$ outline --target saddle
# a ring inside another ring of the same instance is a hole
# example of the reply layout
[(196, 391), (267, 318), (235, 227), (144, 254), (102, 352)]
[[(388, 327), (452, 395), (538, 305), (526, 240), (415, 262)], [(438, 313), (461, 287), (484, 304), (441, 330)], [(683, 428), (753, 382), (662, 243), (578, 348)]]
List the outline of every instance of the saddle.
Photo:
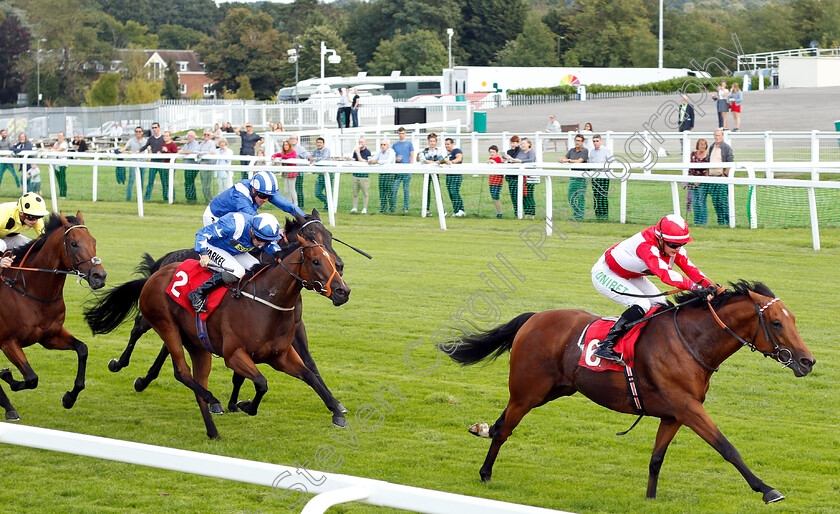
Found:
[[(608, 371), (625, 371), (625, 367), (611, 361), (604, 360), (594, 356), (593, 354), (598, 345), (607, 335), (618, 318), (601, 318), (588, 325), (584, 330), (577, 344), (582, 351), (579, 365), (588, 369), (599, 372)], [(614, 349), (617, 353), (622, 354), (624, 360), (629, 368), (634, 368), (635, 354), (635, 345), (649, 317), (660, 308), (656, 306), (650, 310), (644, 318), (625, 333), (616, 345)]]

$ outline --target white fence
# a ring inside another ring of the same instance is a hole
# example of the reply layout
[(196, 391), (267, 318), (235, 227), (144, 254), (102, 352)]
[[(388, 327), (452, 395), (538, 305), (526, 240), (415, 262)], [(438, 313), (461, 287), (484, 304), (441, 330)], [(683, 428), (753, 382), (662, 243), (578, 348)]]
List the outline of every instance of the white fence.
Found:
[[(318, 477), (317, 483), (307, 482), (306, 491), (317, 495), (303, 509), (302, 514), (323, 513), (327, 508), (341, 503), (356, 502), (434, 514), (520, 514), (565, 513), (552, 510), (390, 483), (383, 481), (253, 461), (62, 431), (1, 423), (0, 428), (0, 443), (41, 449), (217, 478), (287, 490), (298, 484), (293, 479), (289, 485), (283, 485), (284, 477), (295, 477), (299, 472)], [(286, 507), (278, 497), (278, 512)]]
[[(711, 177), (689, 176), (688, 169), (713, 167), (708, 164), (632, 162), (614, 163), (609, 166), (610, 173), (592, 171), (592, 164), (566, 164), (539, 162), (521, 165), (509, 164), (462, 164), (454, 166), (413, 164), (409, 165), (371, 166), (365, 163), (332, 160), (317, 163), (309, 169), (330, 172), (324, 173), (329, 221), (333, 227), (336, 223), (337, 204), (342, 175), (355, 172), (411, 174), (423, 176), (421, 217), (428, 215), (427, 205), (436, 204), (441, 230), (447, 228), (443, 198), (437, 175), (457, 174), (490, 175), (519, 175), (518, 208), (519, 218), (523, 216), (523, 176), (539, 176), (544, 178), (546, 201), (546, 233), (552, 233), (554, 197), (551, 178), (589, 178), (598, 173), (605, 178), (620, 178), (620, 223), (627, 221), (627, 192), (631, 183), (654, 182), (670, 184), (673, 213), (682, 214), (679, 187), (682, 183), (728, 184), (729, 226), (746, 225), (745, 220), (736, 219), (734, 187), (738, 185), (806, 189), (808, 197), (808, 210), (814, 250), (820, 250), (819, 222), (815, 190), (840, 190), (840, 181), (834, 180), (840, 172), (840, 162), (759, 162), (740, 161), (715, 165), (731, 167), (730, 177)], [(168, 171), (169, 203), (173, 202), (176, 170), (231, 171), (228, 165), (204, 164), (200, 161), (176, 162), (181, 156), (172, 155), (168, 163), (148, 162), (149, 154), (138, 155), (122, 154), (119, 161), (110, 153), (53, 155), (35, 153), (27, 158), (27, 162), (47, 166), (51, 191), (55, 191), (55, 166), (90, 166), (92, 171), (91, 201), (98, 202), (97, 179), (99, 166), (121, 166), (135, 168), (136, 178), (138, 215), (143, 217), (143, 201), (139, 168), (162, 168)], [(250, 175), (271, 165), (272, 161), (263, 157), (233, 156), (234, 160), (250, 161), (250, 165), (241, 167), (240, 171), (247, 170)], [(754, 187), (750, 194), (749, 228), (757, 228), (756, 191)], [(810, 180), (774, 178), (779, 172), (810, 173)], [(51, 198), (53, 210), (59, 211), (59, 199), (52, 193)], [(0, 156), (0, 162), (20, 163), (20, 159)], [(427, 197), (429, 180), (433, 186), (433, 203)], [(658, 173), (674, 170), (681, 170), (681, 175)], [(306, 160), (285, 161), (306, 166)], [(764, 171), (765, 177), (756, 177), (756, 171)], [(307, 168), (298, 167), (290, 171), (302, 171)]]

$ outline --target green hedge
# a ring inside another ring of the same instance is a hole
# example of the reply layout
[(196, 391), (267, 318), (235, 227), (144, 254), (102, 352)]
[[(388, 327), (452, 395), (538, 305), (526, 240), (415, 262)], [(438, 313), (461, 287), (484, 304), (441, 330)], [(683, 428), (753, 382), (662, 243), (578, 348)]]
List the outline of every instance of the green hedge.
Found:
[[(728, 82), (733, 80), (733, 77), (715, 77), (706, 79), (694, 77), (682, 77), (672, 79), (633, 86), (619, 86), (596, 84), (586, 85), (587, 94), (645, 91), (651, 92), (674, 93), (681, 92), (688, 81), (698, 81), (706, 87), (707, 91), (714, 91), (715, 85), (724, 80)], [(576, 86), (566, 85), (560, 85), (555, 87), (531, 88), (508, 90), (507, 95), (567, 95), (576, 94)], [(757, 90), (759, 77), (752, 77), (751, 90)], [(688, 85), (687, 93), (697, 92), (697, 86)], [(770, 84), (770, 79), (762, 76), (766, 88)], [(739, 77), (739, 84), (744, 79)]]

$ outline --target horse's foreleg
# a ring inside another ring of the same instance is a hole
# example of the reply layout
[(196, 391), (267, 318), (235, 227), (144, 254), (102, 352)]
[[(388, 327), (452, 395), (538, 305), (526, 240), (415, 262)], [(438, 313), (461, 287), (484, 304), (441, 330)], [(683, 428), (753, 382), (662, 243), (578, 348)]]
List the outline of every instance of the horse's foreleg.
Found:
[[(212, 362), (212, 358), (209, 353), (201, 349), (191, 349), (190, 354), (193, 366), (195, 380), (200, 386), (206, 390), (208, 385), (208, 378), (211, 370)], [(211, 415), (212, 410), (197, 392), (196, 397), (206, 428), (208, 437), (212, 439), (220, 439), (219, 433)], [(224, 413), (223, 412), (213, 412), (215, 413)], [(220, 404), (217, 408), (221, 408)]]
[(236, 387), (236, 374), (253, 381), (255, 387), (256, 393), (253, 400), (238, 402), (236, 405), (239, 409), (248, 414), (253, 416), (257, 414), (260, 402), (267, 391), (267, 380), (259, 371), (251, 358), (242, 347), (238, 347), (229, 355), (225, 355), (225, 362), (227, 366), (235, 372), (234, 379), (235, 390), (238, 396), (238, 387)]
[(238, 398), (242, 384), (244, 383), (245, 377), (241, 375), (234, 371), (232, 378), (232, 383), (233, 387), (229, 401), (228, 406), (228, 412), (236, 412), (240, 410), (237, 405), (238, 401)]
[(134, 350), (136, 343), (151, 327), (142, 315), (137, 315), (135, 319), (128, 343), (125, 349), (119, 358), (120, 359), (111, 359), (108, 364), (108, 369), (112, 372), (117, 372), (129, 365), (131, 356)]
[(150, 368), (147, 372), (146, 376), (135, 379), (134, 383), (134, 387), (137, 392), (141, 392), (153, 381), (158, 377), (163, 365), (169, 355), (169, 351), (166, 345), (164, 344), (155, 360)]
[(7, 368), (0, 370), (0, 379), (8, 383), (12, 391), (19, 391), (25, 389), (35, 389), (38, 384), (38, 377), (31, 367), (21, 347), (15, 342), (10, 342), (2, 346), (3, 353), (20, 372), (23, 376), (23, 380), (19, 381), (13, 378), (12, 372)]
[(697, 402), (688, 406), (685, 412), (678, 415), (678, 420), (690, 428), (720, 453), (724, 459), (733, 464), (746, 480), (752, 489), (763, 494), (763, 500), (767, 503), (775, 502), (784, 499), (783, 494), (766, 484), (760, 479), (747, 467), (738, 451), (723, 435), (700, 403)]
[(344, 414), (346, 410), (335, 398), (323, 382), (313, 371), (306, 367), (294, 348), (290, 348), (279, 356), (273, 361), (267, 363), (278, 370), (288, 374), (303, 381), (313, 389), (332, 413), (332, 421), (335, 426), (342, 428), (346, 427), (346, 420)]
[(85, 388), (85, 383), (86, 363), (88, 355), (88, 349), (85, 343), (77, 339), (63, 327), (58, 335), (45, 339), (41, 343), (45, 348), (59, 350), (67, 350), (72, 349), (77, 353), (78, 363), (77, 372), (72, 391), (66, 392), (62, 398), (62, 405), (68, 409), (72, 408), (76, 401), (79, 393)]
[(646, 498), (652, 499), (656, 497), (656, 493), (659, 474), (667, 448), (679, 429), (683, 425), (672, 418), (662, 418), (660, 423), (656, 437), (652, 455), (649, 466), (649, 477)]
[[(314, 373), (317, 380), (322, 388), (329, 391), (308, 348), (308, 339), (306, 333), (305, 326), (301, 320), (297, 320), (295, 328), (295, 334), (293, 342), (293, 347), (298, 354), (305, 366)], [(332, 408), (325, 402), (326, 407), (333, 412), (347, 413), (347, 409), (342, 404), (336, 400), (337, 406)]]
[(19, 413), (14, 408), (1, 385), (0, 388), (0, 406), (4, 407), (5, 413), (5, 419), (8, 421), (19, 421), (20, 419)]

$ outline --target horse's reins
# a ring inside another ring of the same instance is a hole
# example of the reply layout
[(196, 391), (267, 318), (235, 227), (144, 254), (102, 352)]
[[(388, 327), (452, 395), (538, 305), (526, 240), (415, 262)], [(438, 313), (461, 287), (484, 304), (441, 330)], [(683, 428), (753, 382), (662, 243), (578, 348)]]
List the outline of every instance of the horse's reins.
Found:
[[(712, 307), (710, 302), (706, 302), (713, 317), (720, 326), (744, 346), (747, 346), (753, 352), (757, 351), (766, 357), (770, 357), (779, 362), (785, 367), (789, 367), (793, 359), (792, 352), (788, 349), (780, 346), (770, 332), (763, 317), (763, 312), (772, 305), (780, 300), (780, 298), (774, 298), (763, 306), (759, 307), (758, 303), (754, 303), (759, 322), (758, 322), (752, 343), (742, 338), (729, 328), (718, 316)], [(767, 352), (756, 347), (755, 343), (759, 332), (759, 327), (764, 330), (765, 338), (773, 345), (774, 352)], [(788, 354), (785, 360), (780, 359), (784, 351)]]
[[(310, 282), (304, 279), (298, 274), (294, 273), (283, 261), (279, 261), (280, 265), (306, 288), (314, 291), (319, 294), (330, 297), (332, 293), (330, 284), (335, 276), (339, 274), (336, 265), (329, 252), (325, 250), (324, 252), (334, 271), (327, 280), (325, 285), (318, 281), (314, 280)], [(308, 274), (311, 278), (313, 274), (308, 263), (305, 258), (304, 251), (309, 248), (321, 247), (326, 248), (325, 244), (319, 243), (315, 243), (310, 245), (303, 245), (299, 248), (301, 261), (292, 263), (300, 266), (300, 269), (306, 268)], [(314, 223), (321, 223), (321, 220), (313, 219), (303, 224), (298, 231), (299, 233), (308, 225)]]
[[(18, 273), (14, 279), (3, 277), (4, 282), (13, 290), (25, 297), (44, 303), (52, 303), (63, 299), (63, 294), (52, 300), (46, 300), (35, 297), (26, 292), (26, 286), (25, 277), (21, 277), (24, 285), (24, 289), (20, 289), (15, 286), (18, 277), (22, 271), (37, 272), (42, 272), (55, 274), (74, 275), (81, 279), (88, 280), (88, 275), (78, 270), (78, 266), (87, 262), (91, 262), (93, 266), (101, 264), (101, 259), (97, 256), (81, 261), (76, 262), (71, 257), (67, 245), (67, 234), (72, 230), (76, 228), (87, 228), (86, 225), (81, 224), (79, 225), (74, 225), (66, 229), (63, 234), (63, 244), (65, 255), (72, 269), (68, 270), (33, 268), (18, 266), (11, 266), (6, 269), (18, 270)], [(21, 260), (22, 265), (36, 245), (32, 244), (29, 248), (24, 256)]]

